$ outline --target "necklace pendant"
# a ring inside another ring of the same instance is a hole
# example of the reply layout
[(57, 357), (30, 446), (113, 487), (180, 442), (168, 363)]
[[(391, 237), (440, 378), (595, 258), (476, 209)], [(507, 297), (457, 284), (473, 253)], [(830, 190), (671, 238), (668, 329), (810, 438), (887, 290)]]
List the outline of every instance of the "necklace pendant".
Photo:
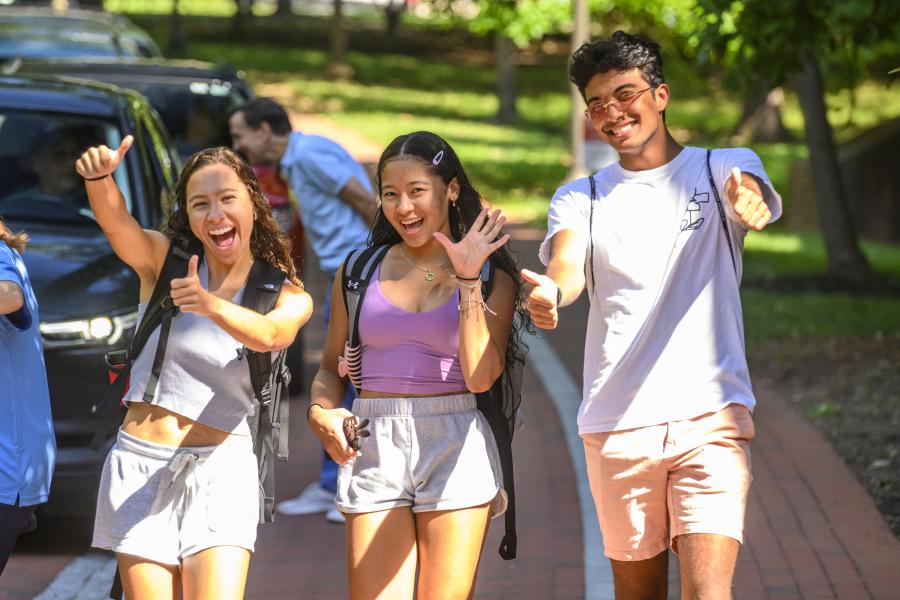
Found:
[(425, 279), (430, 282), (431, 281), (433, 281), (435, 277), (434, 273), (430, 271), (427, 271), (425, 275)]

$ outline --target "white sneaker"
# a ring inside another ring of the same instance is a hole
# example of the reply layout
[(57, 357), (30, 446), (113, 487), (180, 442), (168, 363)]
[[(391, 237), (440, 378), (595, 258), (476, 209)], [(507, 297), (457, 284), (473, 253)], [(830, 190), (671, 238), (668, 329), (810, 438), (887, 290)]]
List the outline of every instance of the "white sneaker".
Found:
[(332, 506), (326, 513), (326, 519), (328, 522), (341, 524), (345, 523), (345, 518), (343, 514), (338, 510), (336, 506)]
[(305, 515), (310, 514), (325, 513), (334, 508), (334, 494), (321, 487), (317, 481), (307, 486), (300, 495), (294, 498), (280, 502), (276, 506), (276, 510), (279, 514), (288, 515)]

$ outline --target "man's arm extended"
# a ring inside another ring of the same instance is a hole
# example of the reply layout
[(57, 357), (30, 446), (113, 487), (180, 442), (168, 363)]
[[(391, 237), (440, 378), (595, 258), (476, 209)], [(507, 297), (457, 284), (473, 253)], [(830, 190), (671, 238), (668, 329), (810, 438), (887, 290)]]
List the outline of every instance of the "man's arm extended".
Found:
[(527, 298), (527, 307), (536, 326), (545, 329), (554, 329), (558, 323), (558, 308), (572, 303), (578, 298), (585, 286), (584, 263), (584, 242), (582, 234), (573, 229), (564, 229), (555, 234), (551, 240), (550, 260), (546, 273), (541, 275), (522, 268), (521, 275), (524, 280), (534, 286)]
[(340, 198), (349, 204), (363, 217), (366, 225), (370, 226), (373, 222), (378, 209), (377, 199), (355, 178), (352, 176), (338, 194)]

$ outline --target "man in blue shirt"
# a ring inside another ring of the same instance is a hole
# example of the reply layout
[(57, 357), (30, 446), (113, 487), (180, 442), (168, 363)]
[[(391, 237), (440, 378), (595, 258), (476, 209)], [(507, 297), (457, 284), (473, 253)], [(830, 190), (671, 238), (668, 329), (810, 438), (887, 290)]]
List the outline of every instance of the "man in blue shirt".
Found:
[(37, 505), (47, 501), (55, 459), (56, 447), (51, 415), (49, 395), (40, 336), (37, 305), (24, 264), (19, 254), (24, 248), (27, 238), (24, 234), (13, 234), (0, 219), (0, 573), (2, 573), (19, 534), (24, 531)]
[[(376, 195), (366, 169), (337, 143), (324, 137), (293, 131), (288, 114), (282, 106), (268, 98), (256, 98), (231, 112), (229, 126), (233, 148), (253, 164), (272, 164), (279, 165), (298, 210), (311, 246), (319, 261), (320, 268), (330, 277), (325, 307), (325, 324), (327, 329), (332, 284), (337, 271), (351, 250), (365, 246), (378, 206)], [(310, 485), (296, 498), (278, 503), (277, 512), (293, 515), (325, 512), (328, 521), (343, 522), (343, 517), (333, 504), (338, 467), (324, 451), (320, 481)], [(348, 393), (344, 400), (344, 408), (350, 409), (354, 396), (352, 386), (348, 386)]]

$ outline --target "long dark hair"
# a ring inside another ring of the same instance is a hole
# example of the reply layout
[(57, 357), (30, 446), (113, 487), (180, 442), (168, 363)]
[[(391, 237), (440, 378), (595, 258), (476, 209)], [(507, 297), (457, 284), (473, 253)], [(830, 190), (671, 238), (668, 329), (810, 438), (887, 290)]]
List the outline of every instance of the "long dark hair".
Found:
[(250, 250), (254, 258), (260, 258), (268, 263), (285, 271), (292, 282), (300, 284), (299, 278), (290, 255), (290, 242), (283, 236), (277, 223), (272, 215), (268, 202), (262, 193), (258, 181), (249, 165), (235, 152), (225, 147), (217, 147), (199, 151), (189, 157), (177, 183), (175, 191), (170, 195), (168, 210), (169, 217), (163, 232), (170, 239), (185, 244), (200, 243), (191, 230), (188, 219), (186, 201), (186, 187), (191, 176), (202, 167), (217, 164), (225, 165), (234, 171), (246, 187), (254, 207), (255, 218), (250, 241)]
[[(457, 154), (446, 141), (436, 134), (425, 131), (418, 131), (395, 138), (384, 151), (379, 160), (376, 173), (376, 189), (381, 193), (383, 169), (389, 161), (399, 158), (412, 158), (420, 161), (432, 175), (441, 179), (446, 186), (455, 178), (460, 188), (455, 208), (448, 203), (448, 215), (452, 240), (458, 242), (465, 236), (487, 202), (471, 183), (462, 166)], [(511, 276), (515, 290), (515, 311), (518, 318), (514, 319), (507, 346), (506, 359), (507, 368), (512, 367), (514, 360), (522, 360), (523, 351), (526, 347), (522, 338), (522, 330), (531, 331), (531, 320), (524, 303), (524, 292), (515, 257), (506, 244), (489, 256), (495, 267)], [(402, 238), (384, 215), (383, 208), (379, 207), (372, 228), (369, 246), (401, 243)]]

